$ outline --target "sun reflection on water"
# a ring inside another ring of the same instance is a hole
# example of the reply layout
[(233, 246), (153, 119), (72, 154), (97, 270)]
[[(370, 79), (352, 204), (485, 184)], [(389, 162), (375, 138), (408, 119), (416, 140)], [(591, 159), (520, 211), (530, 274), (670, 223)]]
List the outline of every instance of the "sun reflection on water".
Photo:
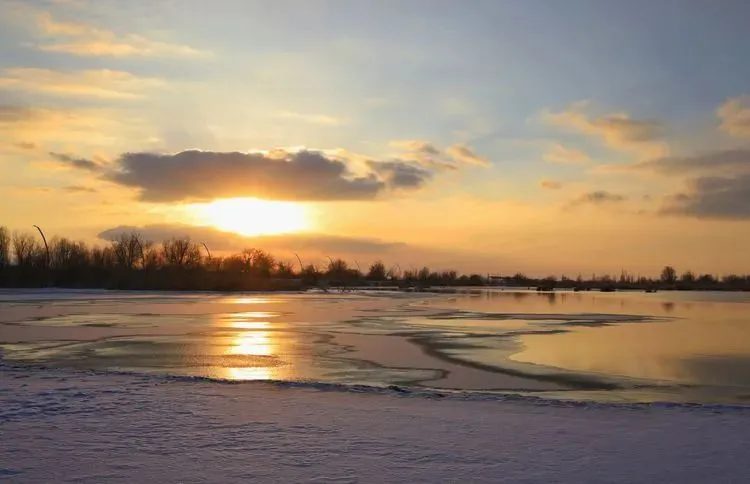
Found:
[(225, 355), (235, 357), (247, 356), (247, 366), (235, 366), (223, 368), (223, 377), (234, 380), (260, 380), (279, 379), (280, 367), (275, 360), (264, 362), (263, 357), (277, 357), (280, 351), (279, 342), (271, 328), (271, 323), (263, 319), (278, 316), (274, 313), (262, 312), (246, 312), (232, 314), (220, 323), (239, 330), (233, 333), (229, 344), (225, 350)]

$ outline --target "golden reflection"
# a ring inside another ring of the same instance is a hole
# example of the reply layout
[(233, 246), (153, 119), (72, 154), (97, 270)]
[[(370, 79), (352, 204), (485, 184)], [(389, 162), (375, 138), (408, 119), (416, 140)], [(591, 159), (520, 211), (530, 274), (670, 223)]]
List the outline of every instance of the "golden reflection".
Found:
[(275, 374), (276, 368), (270, 367), (244, 367), (240, 368), (226, 368), (226, 375), (223, 377), (232, 380), (264, 380), (279, 379)]
[[(272, 298), (257, 296), (241, 296), (239, 297), (233, 297), (229, 298), (226, 302), (230, 304), (269, 304), (275, 302)], [(251, 312), (247, 314), (252, 314)]]
[(279, 372), (280, 368), (276, 359), (280, 352), (279, 338), (276, 338), (270, 322), (260, 318), (269, 318), (277, 316), (277, 314), (268, 312), (246, 312), (220, 316), (217, 321), (220, 326), (233, 328), (237, 330), (229, 335), (229, 344), (224, 346), (223, 353), (239, 363), (232, 363), (236, 365), (242, 365), (246, 362), (246, 366), (235, 366), (221, 368), (222, 377), (234, 380), (260, 380), (279, 379), (281, 376)]
[[(228, 354), (235, 355), (270, 356), (274, 354), (274, 347), (271, 342), (270, 332), (259, 330), (237, 332), (232, 346), (228, 349)], [(268, 323), (256, 322), (251, 324), (268, 326)]]

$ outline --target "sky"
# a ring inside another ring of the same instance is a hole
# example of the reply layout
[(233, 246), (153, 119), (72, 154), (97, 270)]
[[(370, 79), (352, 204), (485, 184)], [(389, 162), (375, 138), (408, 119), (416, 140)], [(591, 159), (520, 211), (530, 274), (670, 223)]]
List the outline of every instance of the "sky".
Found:
[(137, 229), (156, 242), (172, 235), (186, 235), (223, 253), (260, 246), (287, 257), (296, 252), (315, 264), (336, 256), (364, 265), (376, 259), (398, 265), (508, 274), (521, 271), (532, 275), (617, 273), (657, 274), (664, 265), (717, 274), (750, 272), (750, 252), (743, 249), (750, 232), (750, 31), (746, 27), (750, 6), (746, 1), (480, 0), (465, 2), (442, 0), (274, 0), (130, 0), (0, 0), (0, 224), (23, 232), (36, 223), (48, 233), (102, 245), (119, 231)]

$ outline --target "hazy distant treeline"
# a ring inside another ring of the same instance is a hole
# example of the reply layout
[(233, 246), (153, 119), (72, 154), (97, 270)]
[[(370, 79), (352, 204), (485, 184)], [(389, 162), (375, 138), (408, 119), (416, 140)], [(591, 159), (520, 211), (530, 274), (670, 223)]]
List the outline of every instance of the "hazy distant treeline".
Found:
[(609, 289), (657, 289), (750, 290), (750, 275), (727, 275), (720, 278), (709, 274), (679, 273), (671, 266), (665, 266), (657, 279), (622, 272), (619, 276), (602, 275), (534, 278), (519, 273), (505, 277), (474, 274), (460, 274), (456, 271), (433, 271), (428, 268), (401, 270), (400, 266), (388, 267), (378, 260), (364, 270), (350, 266), (344, 259), (331, 258), (325, 266), (280, 260), (263, 249), (249, 249), (227, 257), (211, 256), (208, 247), (187, 238), (171, 238), (158, 243), (145, 240), (139, 232), (124, 233), (107, 245), (91, 247), (84, 243), (58, 237), (45, 240), (40, 232), (12, 232), (0, 225), (0, 287), (57, 287), (123, 289), (198, 290), (232, 291), (237, 290), (291, 290), (314, 286), (390, 285), (409, 286), (474, 286), (490, 284), (546, 288)]

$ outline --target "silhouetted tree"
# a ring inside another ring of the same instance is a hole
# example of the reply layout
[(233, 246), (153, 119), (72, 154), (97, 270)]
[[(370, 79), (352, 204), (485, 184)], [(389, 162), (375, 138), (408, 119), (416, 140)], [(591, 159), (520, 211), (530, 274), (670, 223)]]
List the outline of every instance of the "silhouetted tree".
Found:
[(327, 274), (330, 277), (337, 280), (342, 280), (346, 278), (348, 274), (349, 268), (347, 262), (339, 258), (330, 260), (328, 265)]
[(275, 267), (275, 259), (271, 254), (261, 249), (251, 249), (253, 250), (243, 252), (247, 258), (249, 272), (255, 276), (266, 277), (270, 277)]
[(288, 262), (283, 261), (279, 261), (276, 263), (275, 274), (278, 277), (287, 278), (291, 278), (295, 276), (293, 264)]
[(0, 226), (0, 268), (9, 266), (11, 262), (11, 239), (9, 230), (5, 226)]
[(136, 267), (138, 263), (143, 261), (145, 255), (143, 249), (144, 240), (140, 233), (136, 232), (131, 232), (130, 234), (122, 233), (113, 241), (111, 246), (114, 254), (117, 265), (128, 269), (132, 269)]
[(162, 253), (166, 264), (175, 267), (195, 267), (200, 264), (201, 258), (200, 246), (196, 243), (192, 242), (189, 238), (173, 238), (162, 241)]
[(680, 282), (688, 284), (693, 283), (695, 282), (696, 278), (695, 274), (691, 271), (689, 270), (685, 272), (680, 276)]
[(386, 270), (384, 265), (381, 261), (377, 261), (370, 265), (367, 276), (367, 279), (374, 281), (382, 281), (386, 279)]
[(43, 250), (33, 235), (27, 232), (14, 232), (12, 239), (13, 254), (17, 265), (23, 267), (29, 267), (34, 265), (38, 265), (40, 257), (43, 258)]
[(420, 282), (425, 283), (429, 282), (431, 274), (431, 272), (429, 268), (425, 266), (420, 269), (417, 274), (417, 278)]
[(702, 284), (708, 285), (712, 285), (717, 283), (718, 282), (716, 278), (713, 275), (709, 274), (701, 274), (697, 279), (698, 282)]
[(307, 284), (317, 284), (321, 275), (319, 271), (316, 266), (312, 264), (309, 264), (303, 268), (300, 274), (303, 281)]
[(672, 284), (677, 281), (677, 273), (674, 267), (670, 266), (665, 266), (661, 273), (660, 280), (665, 283)]
[(61, 270), (70, 270), (87, 266), (90, 261), (90, 253), (84, 242), (75, 242), (65, 238), (54, 238), (49, 242), (50, 258), (50, 268)]
[(92, 265), (97, 268), (102, 269), (109, 269), (115, 266), (117, 262), (115, 257), (114, 250), (110, 247), (98, 248), (100, 247), (94, 247), (91, 252), (90, 260)]

